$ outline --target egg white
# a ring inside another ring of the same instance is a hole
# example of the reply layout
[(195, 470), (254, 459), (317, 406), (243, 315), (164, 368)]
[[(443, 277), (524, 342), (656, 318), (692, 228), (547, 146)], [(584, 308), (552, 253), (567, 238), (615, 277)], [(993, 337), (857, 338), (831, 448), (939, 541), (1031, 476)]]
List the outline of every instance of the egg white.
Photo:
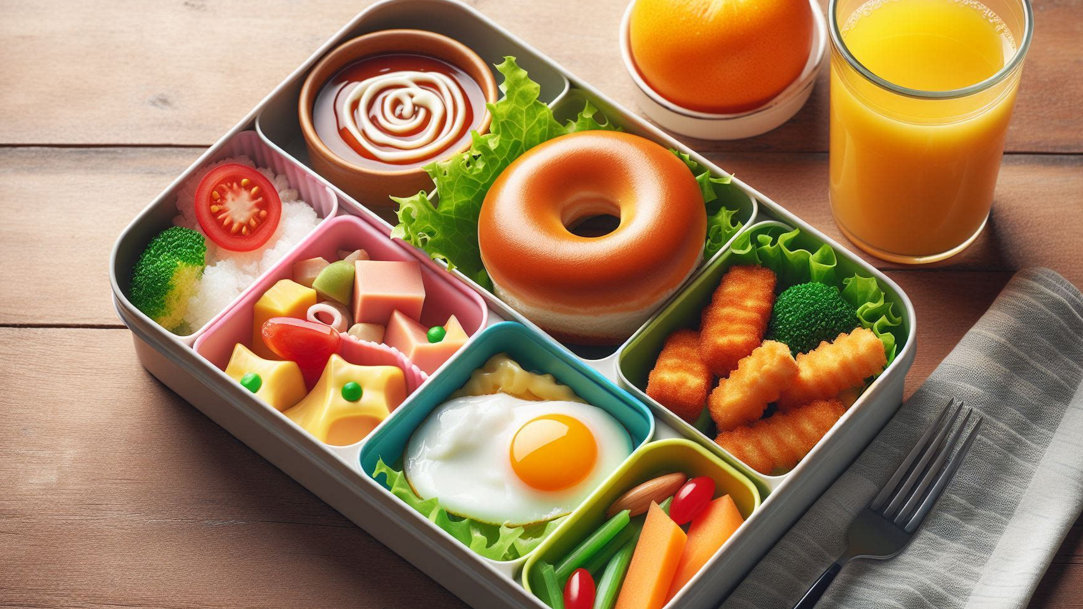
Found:
[[(422, 423), (410, 438), (404, 454), (404, 473), (413, 490), (423, 499), (436, 497), (443, 508), (450, 513), (494, 524), (519, 525), (545, 521), (568, 513), (576, 507), (613, 471), (628, 457), (632, 450), (631, 438), (618, 421), (599, 407), (568, 401), (528, 401), (501, 393), (490, 395), (458, 397), (439, 405)], [(578, 419), (593, 433), (598, 448), (594, 468), (578, 485), (555, 492), (542, 491), (531, 487), (519, 479), (511, 467), (509, 449), (513, 436), (522, 425), (544, 414), (562, 414)]]

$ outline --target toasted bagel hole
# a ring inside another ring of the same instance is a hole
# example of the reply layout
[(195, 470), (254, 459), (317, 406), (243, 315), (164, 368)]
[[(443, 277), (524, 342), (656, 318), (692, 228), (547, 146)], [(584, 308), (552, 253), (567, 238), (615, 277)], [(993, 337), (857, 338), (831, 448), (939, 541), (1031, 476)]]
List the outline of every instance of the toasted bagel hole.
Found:
[(564, 226), (570, 233), (582, 237), (592, 238), (605, 236), (613, 232), (620, 226), (621, 220), (619, 206), (607, 198), (596, 195), (582, 197), (574, 201), (566, 207), (562, 215), (562, 222)]

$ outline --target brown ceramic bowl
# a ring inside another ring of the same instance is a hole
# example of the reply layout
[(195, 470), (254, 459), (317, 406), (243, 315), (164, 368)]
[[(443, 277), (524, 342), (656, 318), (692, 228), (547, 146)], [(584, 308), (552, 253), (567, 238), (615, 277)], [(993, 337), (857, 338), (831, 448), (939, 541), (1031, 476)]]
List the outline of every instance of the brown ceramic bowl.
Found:
[[(421, 167), (376, 169), (355, 164), (334, 153), (318, 136), (313, 120), (313, 106), (323, 85), (344, 67), (358, 60), (379, 54), (402, 53), (422, 55), (441, 60), (462, 70), (479, 85), (488, 104), (496, 101), (497, 87), (492, 72), (479, 56), (463, 44), (440, 34), (418, 30), (399, 29), (381, 31), (354, 38), (333, 49), (312, 68), (304, 80), (299, 99), (299, 120), (313, 169), (361, 203), (377, 211), (387, 211), (394, 205), (389, 196), (407, 197), (432, 188), (433, 184)], [(468, 137), (462, 145), (445, 150), (425, 163), (447, 158), (468, 148), (471, 142)], [(491, 121), (491, 114), (484, 108), (480, 123), (473, 129), (481, 133), (487, 132)]]

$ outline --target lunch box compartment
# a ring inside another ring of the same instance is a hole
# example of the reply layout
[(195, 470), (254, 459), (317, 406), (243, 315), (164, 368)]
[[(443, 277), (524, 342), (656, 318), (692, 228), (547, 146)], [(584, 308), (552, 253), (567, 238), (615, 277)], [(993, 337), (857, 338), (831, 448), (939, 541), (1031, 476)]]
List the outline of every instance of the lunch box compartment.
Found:
[[(621, 424), (630, 436), (633, 448), (639, 447), (654, 435), (654, 420), (646, 406), (548, 339), (515, 322), (503, 322), (487, 328), (450, 361), (409, 403), (401, 407), (370, 435), (361, 452), (360, 460), (362, 469), (368, 476), (373, 476), (378, 461), (397, 467), (410, 437), (434, 409), (449, 399), (451, 394), (465, 385), (474, 371), (483, 367), (492, 356), (505, 353), (526, 371), (553, 375), (556, 381), (569, 387), (584, 401), (604, 410)], [(429, 522), (420, 514), (414, 513), (417, 523), (443, 535), (449, 535)], [(511, 563), (522, 564), (522, 557)]]
[[(677, 329), (699, 328), (702, 312), (710, 303), (712, 296), (725, 274), (734, 263), (734, 250), (729, 249), (703, 269), (680, 294), (643, 327), (622, 347), (618, 356), (617, 370), (621, 385), (650, 406), (655, 416), (690, 437), (695, 437), (750, 477), (762, 481), (770, 489), (774, 489), (807, 461), (815, 460), (825, 439), (843, 425), (852, 412), (863, 410), (867, 393), (884, 378), (889, 378), (897, 362), (891, 362), (887, 367), (847, 411), (840, 420), (791, 472), (774, 476), (762, 474), (748, 467), (719, 446), (709, 437), (646, 394), (647, 378), (668, 336)], [(751, 226), (742, 238), (754, 241), (763, 234), (774, 238), (791, 231), (792, 227), (779, 222), (767, 221)], [(857, 272), (866, 275), (871, 274), (859, 264), (836, 251), (836, 278), (839, 282)], [(803, 229), (791, 245), (815, 253), (825, 242)], [(887, 301), (895, 303), (898, 313), (905, 309), (903, 302), (890, 285), (878, 281)], [(788, 277), (780, 276), (776, 294), (789, 286)]]
[[(177, 195), (189, 185), (194, 192), (194, 174), (202, 168), (235, 157), (247, 157), (258, 167), (271, 169), (276, 174), (286, 176), (291, 187), (297, 190), (300, 198), (313, 207), (320, 220), (317, 230), (323, 222), (337, 213), (338, 200), (322, 181), (292, 159), (282, 155), (265, 144), (253, 130), (238, 132), (222, 141), (186, 171), (170, 188), (163, 192), (141, 216), (126, 229), (115, 246), (112, 266), (121, 295), (129, 294), (131, 270), (146, 246), (155, 235), (173, 225), (173, 219), (180, 214), (176, 206)], [(221, 310), (205, 324), (188, 335), (176, 335), (183, 343), (190, 345), (225, 312)], [(238, 298), (242, 297), (261, 281), (258, 277)], [(130, 307), (126, 296), (121, 296)], [(126, 272), (114, 272), (123, 268)]]
[[(755, 484), (725, 461), (712, 454), (697, 443), (686, 439), (667, 439), (648, 443), (638, 450), (553, 533), (529, 557), (523, 569), (522, 582), (528, 592), (539, 589), (541, 585), (536, 567), (540, 560), (555, 564), (608, 520), (604, 513), (616, 499), (637, 485), (664, 474), (680, 472), (691, 478), (702, 476), (710, 477), (716, 484), (716, 497), (729, 493), (746, 521), (760, 505), (760, 494)], [(735, 533), (673, 600), (677, 607), (686, 596), (704, 600), (718, 599), (736, 583), (743, 572), (713, 573), (709, 576), (703, 576), (732, 545), (741, 543), (743, 525)]]
[[(237, 342), (250, 346), (255, 303), (276, 281), (293, 278), (294, 262), (318, 256), (337, 261), (339, 250), (365, 249), (373, 260), (416, 260), (401, 245), (390, 240), (375, 227), (353, 216), (339, 216), (325, 223), (281, 261), (215, 322), (211, 324), (195, 344), (196, 351), (221, 370), (225, 368)], [(425, 326), (443, 325), (454, 314), (468, 335), (472, 336), (487, 324), (488, 310), (478, 295), (465, 287), (434, 263), (421, 261), (421, 268), (426, 297), (420, 321)], [(367, 345), (351, 338), (344, 338), (343, 357), (353, 363), (364, 365), (395, 365), (396, 357), (407, 363), (406, 357), (389, 347)], [(414, 391), (427, 376), (410, 363), (406, 369), (408, 390)]]

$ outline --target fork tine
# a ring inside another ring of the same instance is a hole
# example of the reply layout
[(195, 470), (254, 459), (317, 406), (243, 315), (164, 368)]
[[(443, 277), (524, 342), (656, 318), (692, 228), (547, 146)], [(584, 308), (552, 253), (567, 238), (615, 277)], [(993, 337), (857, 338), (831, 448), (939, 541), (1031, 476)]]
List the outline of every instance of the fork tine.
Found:
[(900, 483), (916, 460), (926, 451), (934, 436), (942, 426), (943, 420), (955, 403), (955, 399), (951, 398), (934, 423), (928, 427), (923, 435), (915, 444), (911, 451), (904, 459), (888, 481), (883, 485), (880, 491), (870, 504), (869, 508), (879, 513), (884, 505), (897, 491)]
[(917, 484), (907, 497), (904, 504), (900, 507), (894, 519), (895, 524), (900, 527), (909, 520), (917, 506), (922, 500), (929, 487), (938, 477), (945, 463), (955, 447), (973, 412), (972, 408), (967, 408), (963, 420), (956, 425), (956, 421), (952, 421), (951, 426), (953, 430), (950, 436), (941, 446), (937, 447), (935, 456), (922, 473), (920, 479)]
[(959, 450), (952, 456), (943, 472), (939, 476), (912, 518), (903, 527), (907, 533), (911, 533), (919, 526), (947, 485), (954, 476), (977, 437), (977, 433), (983, 422), (983, 417), (979, 414), (974, 425), (972, 426)]
[(884, 517), (891, 520), (897, 516), (900, 509), (912, 492), (915, 486), (925, 474), (930, 461), (939, 453), (963, 408), (964, 403), (959, 401), (949, 417), (938, 430), (930, 445), (926, 447), (918, 462), (912, 467), (904, 482), (899, 486), (887, 506), (881, 511)]
[(870, 509), (879, 511), (913, 463), (925, 448), (931, 437), (940, 426), (944, 417), (955, 402), (954, 396), (942, 410), (935, 423), (928, 428), (899, 466), (888, 481), (884, 484), (879, 492), (869, 505)]

